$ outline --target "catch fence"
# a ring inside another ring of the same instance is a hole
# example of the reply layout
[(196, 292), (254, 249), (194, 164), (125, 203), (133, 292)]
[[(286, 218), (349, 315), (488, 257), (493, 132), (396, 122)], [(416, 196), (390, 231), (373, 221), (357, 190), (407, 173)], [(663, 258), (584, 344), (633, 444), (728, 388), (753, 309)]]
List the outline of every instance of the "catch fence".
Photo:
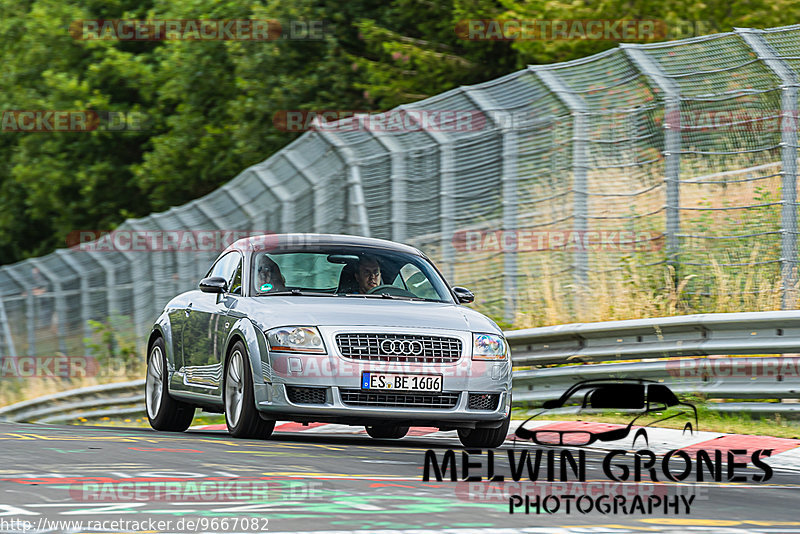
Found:
[[(797, 79), (800, 68), (800, 25), (764, 30), (749, 29), (667, 43), (622, 46), (594, 56), (566, 63), (533, 66), (487, 83), (458, 89), (378, 115), (321, 123), (266, 160), (247, 169), (220, 189), (185, 205), (123, 223), (117, 231), (128, 235), (180, 230), (349, 233), (394, 240), (418, 246), (440, 265), (449, 282), (476, 290), (478, 308), (512, 327), (628, 317), (603, 316), (616, 299), (633, 316), (659, 312), (793, 309), (797, 282)], [(117, 244), (111, 250), (68, 248), (0, 268), (0, 354), (5, 356), (87, 352), (83, 339), (92, 335), (90, 321), (116, 320), (115, 329), (130, 327), (140, 344), (154, 318), (173, 295), (195, 286), (220, 250), (197, 246), (188, 250), (141, 251)], [(640, 303), (663, 308), (635, 309)], [(624, 297), (638, 291), (640, 299)]]

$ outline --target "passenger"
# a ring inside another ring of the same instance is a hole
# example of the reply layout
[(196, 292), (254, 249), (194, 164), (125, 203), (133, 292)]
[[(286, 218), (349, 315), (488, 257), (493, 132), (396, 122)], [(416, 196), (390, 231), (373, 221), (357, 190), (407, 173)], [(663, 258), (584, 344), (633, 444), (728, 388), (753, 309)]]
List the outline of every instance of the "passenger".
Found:
[(256, 283), (256, 289), (261, 292), (286, 291), (285, 279), (281, 273), (278, 265), (264, 253), (258, 260)]
[(365, 294), (376, 287), (382, 285), (381, 270), (378, 260), (372, 256), (361, 256), (354, 275), (357, 285), (357, 292)]

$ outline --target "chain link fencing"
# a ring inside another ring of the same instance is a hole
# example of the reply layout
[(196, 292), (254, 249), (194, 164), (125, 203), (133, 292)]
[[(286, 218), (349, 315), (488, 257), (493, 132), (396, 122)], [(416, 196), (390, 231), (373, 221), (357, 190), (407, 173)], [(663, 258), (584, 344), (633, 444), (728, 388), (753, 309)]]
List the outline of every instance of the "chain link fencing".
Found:
[[(476, 307), (510, 327), (712, 311), (788, 309), (794, 307), (797, 282), (797, 77), (800, 70), (800, 25), (766, 30), (738, 29), (733, 32), (659, 44), (627, 45), (569, 63), (535, 66), (483, 84), (461, 88), (378, 115), (349, 117), (334, 123), (315, 122), (315, 127), (263, 162), (248, 168), (220, 189), (188, 204), (122, 224), (116, 231), (144, 234), (178, 230), (349, 233), (394, 240), (419, 247), (435, 260), (451, 283), (476, 290)], [(0, 268), (0, 355), (85, 354), (93, 322), (115, 320), (116, 328), (129, 328), (142, 344), (152, 322), (172, 296), (195, 287), (221, 249), (195, 247), (188, 250), (90, 250), (77, 246)], [(403, 127), (388, 127), (400, 115)]]

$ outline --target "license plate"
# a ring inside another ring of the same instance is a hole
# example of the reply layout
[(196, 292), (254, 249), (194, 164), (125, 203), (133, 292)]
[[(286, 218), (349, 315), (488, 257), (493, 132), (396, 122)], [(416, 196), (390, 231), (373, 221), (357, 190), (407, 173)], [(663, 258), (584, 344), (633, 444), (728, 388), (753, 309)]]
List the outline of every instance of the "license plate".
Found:
[(423, 375), (362, 372), (362, 389), (367, 390), (394, 390), (420, 392), (442, 392), (442, 375)]

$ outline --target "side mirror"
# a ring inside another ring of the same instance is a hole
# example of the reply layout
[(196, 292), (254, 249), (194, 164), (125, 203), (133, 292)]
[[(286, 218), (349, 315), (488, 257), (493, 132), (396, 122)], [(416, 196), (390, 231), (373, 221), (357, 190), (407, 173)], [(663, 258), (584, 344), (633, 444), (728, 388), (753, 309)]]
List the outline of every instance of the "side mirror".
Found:
[(227, 283), (225, 279), (221, 277), (209, 277), (201, 280), (199, 284), (199, 288), (202, 292), (207, 293), (214, 293), (219, 294), (225, 292), (227, 289)]
[(452, 288), (452, 289), (457, 299), (458, 303), (470, 303), (474, 301), (474, 294), (468, 289), (461, 287), (456, 286)]

